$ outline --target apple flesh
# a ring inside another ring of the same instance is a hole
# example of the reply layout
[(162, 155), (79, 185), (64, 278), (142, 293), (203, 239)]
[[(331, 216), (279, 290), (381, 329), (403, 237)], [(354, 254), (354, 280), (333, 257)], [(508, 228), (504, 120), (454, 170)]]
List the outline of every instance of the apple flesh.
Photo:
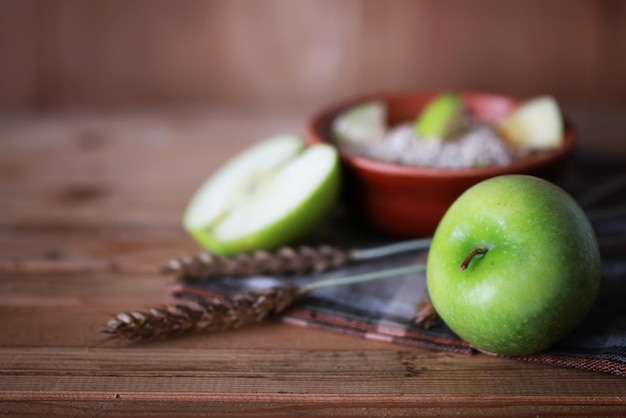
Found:
[(464, 127), (465, 123), (464, 106), (460, 96), (456, 93), (451, 92), (438, 95), (434, 99), (430, 101), (420, 114), (415, 123), (414, 128), (418, 136), (424, 138), (432, 138), (442, 140), (447, 140), (452, 138), (458, 134)]
[(518, 147), (523, 149), (540, 150), (547, 150), (557, 148), (563, 145), (564, 135), (563, 118), (557, 101), (552, 96), (540, 96), (523, 103), (501, 122), (498, 127), (503, 137), (511, 143)]
[(316, 145), (305, 149), (301, 140), (292, 136), (283, 136), (264, 141), (246, 150), (228, 162), (206, 181), (191, 200), (183, 219), (183, 225), (190, 235), (204, 248), (215, 254), (232, 254), (264, 249), (273, 249), (305, 237), (320, 225), (330, 213), (337, 202), (340, 190), (339, 158), (335, 149), (327, 145)]
[(298, 137), (290, 135), (282, 135), (265, 140), (248, 148), (230, 160), (209, 177), (193, 196), (184, 214), (183, 223), (186, 229), (210, 228), (243, 199), (250, 195), (263, 180), (301, 152), (303, 148), (303, 143)]
[(377, 101), (372, 101), (351, 107), (344, 111), (335, 118), (332, 125), (332, 129), (333, 135), (336, 141), (347, 145), (354, 145), (381, 141), (384, 137), (387, 129), (386, 110), (384, 103)]
[(600, 282), (600, 256), (594, 232), (584, 212), (570, 195), (551, 183), (534, 177), (522, 175), (507, 175), (486, 180), (470, 188), (451, 205), (435, 231), (427, 262), (427, 286), (434, 307), (445, 323), (460, 337), (481, 351), (506, 355), (520, 355), (538, 352), (552, 345), (573, 330), (589, 312), (597, 296)]

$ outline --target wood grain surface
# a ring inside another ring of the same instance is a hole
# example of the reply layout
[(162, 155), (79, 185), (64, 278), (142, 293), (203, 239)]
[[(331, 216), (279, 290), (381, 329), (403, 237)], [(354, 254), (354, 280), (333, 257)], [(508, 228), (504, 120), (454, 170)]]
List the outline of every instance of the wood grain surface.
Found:
[[(304, 119), (300, 114), (255, 113), (217, 109), (154, 113), (136, 111), (110, 114), (66, 114), (0, 120), (0, 367), (0, 413), (7, 416), (295, 416), (439, 415), (544, 416), (623, 416), (626, 412), (626, 381), (622, 378), (584, 371), (529, 364), (481, 355), (468, 356), (433, 352), (287, 325), (275, 319), (245, 329), (139, 344), (108, 340), (101, 332), (111, 314), (168, 302), (166, 288), (173, 278), (156, 275), (158, 265), (172, 257), (198, 251), (179, 225), (181, 213), (191, 193), (212, 170), (238, 150), (270, 134), (287, 131), (301, 132)], [(595, 128), (611, 125), (624, 132), (618, 121), (608, 125), (601, 121)], [(581, 142), (588, 149), (596, 142), (592, 139)], [(579, 114), (594, 115), (579, 108)], [(617, 135), (604, 129), (603, 135)]]
[(198, 104), (290, 108), (296, 106), (309, 110), (333, 101), (377, 90), (456, 88), (488, 90), (525, 97), (548, 92), (569, 103), (626, 103), (626, 4), (618, 0), (472, 0), (408, 0), (309, 0), (293, 2), (281, 0), (191, 0), (179, 3), (166, 0), (93, 0), (25, 0), (0, 2), (0, 109), (25, 111), (83, 107), (158, 106)]

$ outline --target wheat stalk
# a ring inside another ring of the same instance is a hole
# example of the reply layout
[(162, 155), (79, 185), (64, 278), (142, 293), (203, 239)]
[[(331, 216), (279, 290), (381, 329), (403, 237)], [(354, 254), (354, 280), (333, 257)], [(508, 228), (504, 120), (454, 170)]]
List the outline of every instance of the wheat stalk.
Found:
[(237, 277), (257, 275), (272, 275), (295, 274), (311, 271), (317, 273), (342, 266), (351, 261), (350, 253), (334, 247), (323, 245), (316, 248), (305, 246), (296, 248), (284, 247), (274, 252), (262, 251), (257, 251), (247, 254), (239, 254), (231, 257), (211, 254), (207, 252), (192, 256), (184, 256), (173, 259), (161, 267), (161, 273), (175, 273), (179, 278), (188, 279), (206, 279), (220, 277)]
[(103, 332), (114, 338), (130, 340), (146, 340), (167, 337), (199, 331), (214, 331), (239, 327), (263, 320), (271, 314), (278, 314), (290, 306), (297, 297), (307, 294), (319, 288), (350, 284), (425, 271), (425, 264), (418, 265), (347, 277), (323, 280), (301, 287), (292, 284), (228, 296), (215, 296), (209, 299), (182, 304), (172, 304), (140, 311), (122, 312), (115, 315), (111, 318)]
[(214, 331), (230, 328), (237, 328), (247, 324), (264, 320), (268, 315), (279, 313), (291, 304), (295, 297), (299, 294), (300, 288), (292, 284), (230, 296), (216, 296), (205, 301), (197, 301), (186, 304), (173, 304), (150, 308), (146, 311), (137, 311), (117, 313), (108, 323), (104, 332), (113, 336), (129, 340), (145, 340), (173, 336), (198, 331)]
[(420, 304), (416, 306), (416, 314), (413, 320), (413, 323), (416, 327), (424, 329), (429, 329), (439, 318), (438, 314), (435, 309), (430, 298), (426, 297)]
[(343, 266), (348, 263), (381, 257), (401, 252), (428, 248), (432, 240), (428, 239), (414, 240), (367, 249), (357, 249), (345, 250), (326, 245), (315, 247), (303, 246), (295, 248), (289, 247), (284, 247), (272, 252), (264, 251), (255, 251), (251, 253), (232, 256), (215, 255), (207, 252), (196, 255), (178, 257), (161, 266), (161, 273), (174, 274), (181, 279), (190, 280), (203, 280), (220, 277), (239, 277), (257, 275), (274, 275), (297, 274), (308, 272), (318, 273)]

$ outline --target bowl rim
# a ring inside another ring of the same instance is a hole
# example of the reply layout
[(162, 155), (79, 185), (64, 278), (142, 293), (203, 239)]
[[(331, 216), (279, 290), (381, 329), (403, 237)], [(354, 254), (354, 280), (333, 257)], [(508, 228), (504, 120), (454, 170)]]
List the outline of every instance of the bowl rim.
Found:
[[(464, 178), (489, 177), (517, 172), (526, 172), (538, 169), (560, 161), (570, 154), (575, 144), (575, 129), (569, 120), (564, 116), (564, 142), (562, 146), (556, 149), (529, 155), (504, 166), (496, 166), (473, 168), (444, 168), (422, 167), (388, 163), (361, 157), (349, 155), (339, 149), (330, 138), (323, 138), (321, 130), (326, 124), (334, 119), (339, 112), (349, 106), (371, 100), (381, 100), (387, 103), (391, 100), (404, 98), (419, 97), (428, 98), (445, 91), (443, 90), (384, 92), (367, 94), (337, 103), (326, 107), (316, 113), (309, 119), (306, 130), (308, 143), (324, 143), (332, 145), (337, 151), (342, 161), (347, 164), (364, 171), (381, 175), (433, 178)], [(522, 101), (516, 97), (484, 91), (466, 90), (456, 90), (463, 97), (478, 97), (488, 99), (502, 99), (514, 104), (518, 104)]]

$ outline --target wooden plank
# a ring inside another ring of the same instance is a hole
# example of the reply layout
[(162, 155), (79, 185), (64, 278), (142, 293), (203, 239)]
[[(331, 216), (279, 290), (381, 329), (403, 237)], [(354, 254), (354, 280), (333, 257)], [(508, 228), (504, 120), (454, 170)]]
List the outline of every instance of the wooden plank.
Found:
[(48, 272), (62, 272), (64, 263), (74, 269), (106, 271), (112, 264), (125, 271), (155, 271), (159, 264), (179, 255), (197, 252), (199, 248), (182, 230), (181, 219), (185, 206), (195, 190), (220, 164), (247, 146), (269, 136), (285, 132), (303, 133), (302, 117), (291, 115), (276, 116), (242, 110), (199, 109), (164, 112), (126, 112), (105, 115), (87, 114), (68, 114), (45, 118), (26, 117), (6, 119), (0, 122), (0, 221), (0, 271), (33, 271), (49, 268)]
[(0, 196), (3, 202), (0, 208), (0, 223), (18, 226), (38, 225), (44, 228), (70, 224), (87, 226), (94, 223), (156, 224), (179, 225), (184, 208), (195, 189), (221, 164), (242, 149), (269, 136), (287, 132), (302, 134), (304, 130), (304, 116), (255, 114), (244, 110), (201, 109), (166, 112), (132, 112), (107, 115), (72, 114), (40, 119), (26, 117), (0, 120)]
[(623, 406), (611, 404), (594, 404), (576, 403), (573, 408), (566, 398), (553, 398), (540, 403), (526, 397), (478, 399), (474, 397), (456, 397), (434, 399), (428, 396), (419, 398), (409, 397), (352, 396), (348, 399), (336, 396), (304, 396), (282, 395), (280, 401), (271, 401), (262, 395), (246, 397), (242, 403), (228, 395), (217, 399), (210, 396), (200, 399), (177, 395), (159, 399), (145, 400), (132, 394), (117, 398), (114, 394), (97, 394), (89, 401), (76, 400), (73, 394), (54, 393), (55, 399), (51, 401), (47, 394), (27, 401), (3, 402), (0, 406), (0, 412), (6, 412), (14, 416), (40, 416), (43, 411), (49, 416), (92, 416), (96, 413), (100, 416), (196, 416), (203, 414), (219, 417), (224, 416), (252, 417), (265, 416), (318, 416), (327, 417), (336, 416), (349, 417), (372, 416), (490, 416), (501, 417), (508, 416), (519, 417), (551, 415), (574, 417), (603, 416), (623, 416)]
[[(205, 395), (244, 394), (265, 394), (269, 397), (275, 394), (360, 395), (462, 396), (507, 397), (524, 396), (540, 398), (559, 397), (596, 397), (603, 403), (625, 404), (626, 388), (621, 378), (604, 376), (594, 373), (531, 365), (520, 377), (518, 363), (481, 355), (469, 356), (413, 350), (348, 350), (290, 350), (275, 348), (271, 350), (249, 349), (213, 349), (209, 350), (166, 348), (146, 352), (149, 347), (114, 348), (32, 347), (26, 353), (21, 347), (5, 348), (0, 352), (0, 366), (5, 379), (0, 384), (1, 393), (9, 391), (35, 392), (49, 390), (75, 392), (117, 392), (133, 391), (141, 380), (141, 390), (149, 397), (151, 393), (179, 393)], [(556, 386), (545, 392), (545, 380), (547, 376)]]
[[(80, 347), (125, 347), (124, 343), (107, 342), (107, 336), (101, 333), (109, 318), (117, 312), (147, 308), (174, 301), (167, 294), (167, 286), (173, 282), (172, 278), (153, 274), (132, 274), (121, 272), (110, 274), (52, 274), (48, 273), (30, 274), (0, 273), (0, 314), (5, 320), (0, 322), (0, 347), (38, 347), (47, 346)], [(240, 349), (252, 347), (270, 349), (278, 345), (283, 348), (336, 349), (352, 349), (356, 347), (366, 349), (389, 348), (388, 344), (375, 342), (314, 330), (304, 330), (278, 323), (275, 319), (266, 323), (254, 325), (244, 330), (234, 330), (211, 334), (199, 334), (169, 341), (154, 342), (145, 346), (157, 350), (174, 347), (207, 349), (222, 348)]]
[(42, 80), (42, 74), (40, 70), (40, 47), (37, 29), (39, 21), (37, 0), (25, 0), (17, 2), (0, 2), (0, 110), (7, 110), (11, 112), (32, 111), (38, 107), (38, 95)]
[[(88, 412), (96, 405), (100, 414), (117, 414), (123, 407), (135, 412), (140, 406), (159, 414), (188, 411), (193, 407), (203, 406), (216, 413), (231, 411), (253, 415), (262, 411), (276, 415), (289, 415), (296, 409), (314, 414), (342, 415), (346, 413), (359, 414), (366, 408), (371, 411), (419, 411), (432, 413), (436, 410), (461, 413), (476, 413), (488, 410), (490, 414), (513, 416), (542, 411), (567, 413), (576, 404), (576, 415), (594, 413), (615, 414), (626, 408), (626, 390), (620, 378), (605, 378), (596, 374), (547, 367), (531, 366), (520, 369), (513, 362), (482, 356), (465, 357), (457, 355), (416, 351), (390, 351), (230, 350), (196, 350), (166, 349), (152, 350), (147, 357), (145, 349), (95, 349), (47, 347), (25, 351), (21, 348), (0, 350), (0, 366), (3, 378), (0, 382), (0, 409), (25, 412), (43, 407), (48, 412), (68, 412), (80, 404)], [(554, 385), (546, 392), (546, 381)]]
[(558, 0), (549, 2), (520, 0), (502, 2), (493, 0), (432, 2), (426, 1), (335, 1), (286, 3), (274, 0), (258, 0), (253, 7), (244, 1), (188, 1), (180, 5), (161, 0), (79, 2), (70, 0), (52, 0), (44, 2), (5, 2), (0, 10), (2, 34), (0, 78), (3, 94), (0, 104), (7, 109), (33, 109), (75, 108), (83, 106), (145, 106), (181, 104), (231, 104), (261, 107), (311, 109), (337, 99), (373, 90), (453, 88), (485, 89), (523, 96), (549, 92), (568, 102), (597, 102), (608, 101), (624, 103), (626, 88), (622, 75), (626, 70), (625, 8), (619, 2)]

